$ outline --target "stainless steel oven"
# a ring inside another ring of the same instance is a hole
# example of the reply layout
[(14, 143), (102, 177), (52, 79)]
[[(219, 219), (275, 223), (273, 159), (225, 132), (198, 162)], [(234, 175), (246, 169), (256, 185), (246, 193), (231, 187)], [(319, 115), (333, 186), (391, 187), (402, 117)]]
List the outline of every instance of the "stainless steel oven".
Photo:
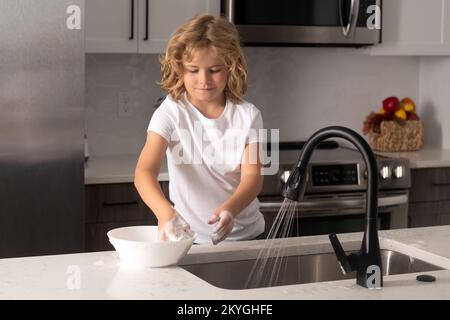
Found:
[[(316, 149), (308, 168), (308, 181), (303, 200), (297, 203), (293, 222), (287, 236), (299, 236), (364, 231), (366, 224), (365, 220), (366, 190), (367, 185), (365, 163), (357, 150), (335, 144), (335, 148)], [(378, 226), (380, 230), (387, 229), (406, 228), (408, 224), (408, 205), (409, 189), (411, 184), (409, 163), (407, 159), (390, 159), (378, 157), (379, 177)], [(260, 202), (260, 210), (266, 219), (266, 231), (269, 231), (282, 206), (284, 199), (281, 195), (282, 187), (295, 164), (300, 151), (299, 143), (281, 144), (279, 154), (279, 169), (276, 175), (265, 176), (263, 189), (258, 198)], [(276, 234), (281, 237), (281, 230)]]
[(381, 40), (381, 16), (382, 12), (380, 0), (253, 0), (221, 0), (221, 7), (222, 15), (226, 16), (231, 22), (235, 23), (241, 35), (244, 45), (331, 45), (335, 46), (340, 45), (360, 46), (378, 44)]

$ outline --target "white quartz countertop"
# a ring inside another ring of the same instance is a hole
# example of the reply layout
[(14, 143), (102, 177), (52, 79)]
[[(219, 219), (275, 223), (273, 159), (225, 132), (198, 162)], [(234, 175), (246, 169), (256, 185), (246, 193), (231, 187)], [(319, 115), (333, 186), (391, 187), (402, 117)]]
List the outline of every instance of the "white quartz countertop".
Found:
[(425, 147), (415, 152), (380, 152), (376, 151), (375, 154), (391, 158), (405, 158), (409, 159), (411, 168), (431, 168), (446, 167), (450, 167), (450, 149), (444, 149), (428, 147)]
[[(134, 180), (134, 172), (139, 155), (113, 155), (109, 156), (104, 156), (90, 157), (88, 161), (85, 164), (85, 184), (95, 184), (118, 183), (132, 183)], [(169, 177), (167, 171), (167, 164), (165, 160), (162, 165), (158, 179), (160, 181), (168, 181)]]
[[(129, 269), (120, 266), (120, 261), (115, 251), (89, 253), (0, 259), (0, 299), (170, 299), (174, 300), (221, 299), (246, 299), (251, 300), (274, 299), (450, 299), (450, 270), (426, 272), (438, 278), (433, 283), (419, 282), (416, 279), (417, 274), (408, 274), (385, 276), (383, 289), (367, 289), (356, 285), (355, 279), (254, 289), (236, 290), (227, 290), (213, 286), (179, 267)], [(381, 249), (388, 249), (400, 252), (445, 268), (450, 269), (450, 226), (379, 231)], [(256, 256), (265, 241), (223, 242), (217, 246), (207, 245), (193, 246), (180, 264), (233, 260)], [(294, 250), (301, 250), (304, 255), (319, 250), (329, 252), (331, 248), (328, 236), (318, 236), (282, 239), (284, 247)], [(360, 246), (362, 233), (340, 234), (339, 237), (345, 250), (353, 250)]]

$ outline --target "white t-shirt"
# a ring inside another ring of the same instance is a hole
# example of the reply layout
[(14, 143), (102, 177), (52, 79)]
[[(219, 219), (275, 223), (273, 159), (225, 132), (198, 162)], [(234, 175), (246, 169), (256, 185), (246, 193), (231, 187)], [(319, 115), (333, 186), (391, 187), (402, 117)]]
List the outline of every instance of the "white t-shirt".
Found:
[[(244, 101), (236, 105), (228, 98), (223, 112), (218, 118), (210, 119), (206, 117), (190, 103), (185, 93), (177, 103), (169, 94), (152, 116), (147, 130), (155, 132), (168, 141), (168, 147), (166, 152), (169, 178), (169, 194), (175, 208), (190, 225), (192, 230), (197, 233), (196, 243), (210, 243), (212, 231), (215, 226), (207, 223), (217, 207), (227, 200), (235, 191), (240, 182), (240, 165), (244, 149), (246, 144), (259, 142), (259, 129), (263, 129), (263, 123), (260, 111), (252, 104)], [(259, 202), (256, 198), (236, 216), (234, 227), (226, 240), (245, 240), (255, 238), (264, 231), (265, 225), (263, 216), (259, 210)]]

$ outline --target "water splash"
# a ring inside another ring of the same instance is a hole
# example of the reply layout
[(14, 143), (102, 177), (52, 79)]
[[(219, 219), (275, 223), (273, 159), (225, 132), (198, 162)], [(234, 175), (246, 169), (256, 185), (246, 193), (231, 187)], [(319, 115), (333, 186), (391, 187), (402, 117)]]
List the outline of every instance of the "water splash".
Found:
[(248, 278), (245, 285), (245, 288), (252, 288), (273, 286), (282, 282), (283, 275), (285, 274), (287, 265), (286, 248), (283, 239), (277, 239), (277, 241), (272, 241), (277, 238), (287, 238), (291, 233), (294, 226), (294, 220), (297, 221), (295, 225), (298, 234), (298, 219), (294, 219), (297, 213), (297, 206), (298, 202), (285, 198), (285, 199), (275, 219), (262, 248), (259, 253)]

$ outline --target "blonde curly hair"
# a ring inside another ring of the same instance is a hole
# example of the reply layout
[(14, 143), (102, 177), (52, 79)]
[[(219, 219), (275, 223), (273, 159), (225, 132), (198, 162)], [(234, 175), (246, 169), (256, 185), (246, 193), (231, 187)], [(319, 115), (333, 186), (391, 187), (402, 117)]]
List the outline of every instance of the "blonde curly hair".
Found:
[(183, 58), (189, 61), (192, 59), (192, 54), (195, 49), (212, 48), (219, 57), (223, 60), (228, 72), (228, 78), (225, 90), (227, 97), (235, 103), (241, 102), (247, 89), (247, 64), (244, 55), (240, 46), (240, 40), (238, 32), (234, 24), (222, 17), (217, 17), (209, 15), (200, 15), (194, 17), (187, 21), (176, 30), (169, 41), (165, 54), (160, 57), (162, 79), (159, 85), (165, 90), (177, 101), (185, 90), (183, 79), (184, 68), (183, 67)]

